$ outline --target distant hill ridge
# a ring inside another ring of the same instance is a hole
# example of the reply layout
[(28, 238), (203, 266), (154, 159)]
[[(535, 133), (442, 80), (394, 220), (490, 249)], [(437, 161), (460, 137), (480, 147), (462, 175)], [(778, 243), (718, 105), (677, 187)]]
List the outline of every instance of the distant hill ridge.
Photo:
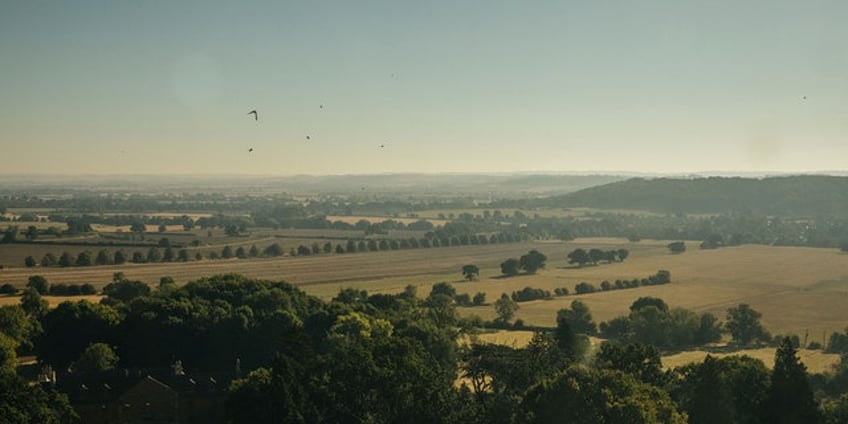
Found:
[(744, 210), (770, 215), (789, 216), (831, 216), (848, 217), (848, 177), (836, 176), (805, 175), (761, 178), (722, 177), (688, 178), (636, 178), (588, 188), (568, 194), (539, 199), (540, 206), (565, 207), (587, 207), (605, 209), (628, 209), (667, 213), (717, 213)]

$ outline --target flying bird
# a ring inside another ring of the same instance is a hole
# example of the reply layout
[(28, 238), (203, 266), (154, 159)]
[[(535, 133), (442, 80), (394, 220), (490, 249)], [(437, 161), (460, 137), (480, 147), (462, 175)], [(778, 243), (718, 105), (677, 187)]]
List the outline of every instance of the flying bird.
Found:
[(307, 135), (306, 138), (306, 140), (311, 140), (310, 136)]
[(258, 121), (258, 112), (255, 110), (253, 110), (247, 113), (248, 114), (254, 114), (255, 120)]
[(808, 96), (803, 96), (803, 100), (804, 98), (806, 101), (807, 97)]
[(252, 152), (253, 150), (253, 148), (251, 148), (250, 147), (249, 152)]
[(321, 109), (323, 109), (323, 104), (322, 104), (318, 107)]
[(384, 148), (384, 145), (382, 144), (378, 147), (383, 148)]

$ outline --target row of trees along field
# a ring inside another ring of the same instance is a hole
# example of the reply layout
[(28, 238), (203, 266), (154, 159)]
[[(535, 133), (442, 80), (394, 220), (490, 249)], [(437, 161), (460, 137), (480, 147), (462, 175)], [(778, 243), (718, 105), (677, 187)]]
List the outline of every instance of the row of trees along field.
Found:
[[(514, 423), (576, 422), (681, 423), (719, 423), (844, 422), (848, 408), (848, 360), (829, 373), (809, 376), (790, 337), (780, 340), (772, 372), (761, 361), (742, 356), (730, 356), (663, 371), (658, 348), (644, 341), (664, 342), (639, 328), (678, 334), (680, 315), (686, 324), (693, 320), (655, 299), (639, 299), (631, 309), (626, 332), (602, 344), (590, 355), (586, 335), (595, 332), (590, 311), (578, 301), (558, 313), (556, 329), (540, 329), (525, 348), (474, 342), (479, 319), (459, 317), (448, 286), (438, 284), (427, 296), (418, 296), (413, 285), (397, 295), (373, 294), (347, 288), (329, 303), (313, 297), (286, 283), (252, 279), (230, 274), (200, 279), (180, 287), (165, 278), (155, 291), (137, 282), (115, 279), (101, 303), (65, 302), (50, 310), (34, 289), (28, 289), (19, 305), (0, 307), (0, 422), (74, 422), (74, 413), (69, 407), (81, 386), (96, 387), (108, 373), (168, 367), (177, 358), (188, 373), (230, 370), (225, 386), (226, 414), (220, 422), (247, 423), (305, 422)], [(13, 371), (17, 354), (34, 354), (42, 364), (50, 364), (60, 375), (55, 388), (26, 385)], [(740, 319), (729, 310), (727, 328)], [(705, 319), (694, 316), (697, 335)], [(240, 374), (232, 369), (238, 359)]]
[[(279, 243), (273, 243), (260, 250), (255, 244), (247, 248), (243, 246), (233, 247), (227, 244), (219, 251), (191, 251), (187, 249), (176, 249), (170, 246), (167, 237), (159, 241), (159, 247), (152, 246), (143, 251), (128, 252), (121, 248), (113, 253), (108, 249), (100, 249), (96, 255), (90, 251), (83, 251), (76, 255), (64, 251), (59, 257), (51, 253), (47, 253), (39, 260), (32, 256), (26, 257), (23, 264), (27, 267), (47, 267), (56, 266), (61, 267), (107, 265), (121, 265), (127, 263), (185, 262), (190, 260), (271, 257), (278, 257), (287, 254)], [(289, 249), (288, 256), (305, 256), (321, 254), (340, 254), (409, 249), (428, 248), (520, 242), (525, 240), (524, 235), (508, 233), (497, 233), (493, 234), (474, 234), (440, 238), (436, 237), (389, 239), (369, 239), (349, 240), (344, 244), (338, 243), (334, 245), (328, 241), (321, 244), (314, 242), (309, 246), (303, 244)]]

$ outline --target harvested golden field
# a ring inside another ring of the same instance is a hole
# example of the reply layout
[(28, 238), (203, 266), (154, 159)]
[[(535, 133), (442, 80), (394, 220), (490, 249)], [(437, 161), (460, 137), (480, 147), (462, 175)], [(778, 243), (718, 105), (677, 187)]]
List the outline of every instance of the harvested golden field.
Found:
[[(682, 307), (699, 312), (710, 312), (721, 320), (725, 319), (727, 309), (745, 302), (763, 314), (762, 324), (774, 334), (797, 334), (801, 336), (808, 330), (810, 341), (822, 342), (823, 336), (848, 328), (848, 255), (833, 249), (823, 249), (748, 245), (714, 250), (693, 250), (677, 255), (631, 249), (631, 257), (622, 263), (605, 264), (579, 269), (566, 268), (563, 260), (550, 260), (547, 269), (537, 274), (503, 279), (491, 278), (482, 273), (479, 281), (457, 285), (457, 291), (474, 294), (479, 291), (487, 293), (487, 302), (492, 302), (504, 292), (509, 293), (527, 286), (553, 291), (556, 287), (566, 287), (573, 293), (575, 284), (584, 280), (597, 286), (604, 280), (644, 278), (660, 269), (670, 270), (672, 277), (672, 284), (602, 292), (521, 303), (516, 315), (530, 325), (553, 326), (558, 309), (569, 307), (573, 300), (580, 299), (588, 305), (597, 323), (627, 313), (632, 302), (643, 296), (661, 297), (672, 307)], [(462, 314), (477, 314), (486, 319), (496, 316), (492, 305), (461, 309)]]
[[(52, 283), (90, 283), (100, 288), (109, 282), (114, 272), (124, 272), (128, 278), (156, 284), (161, 276), (168, 275), (183, 283), (213, 274), (233, 272), (256, 278), (284, 280), (303, 287), (309, 293), (329, 300), (343, 287), (358, 287), (373, 293), (397, 293), (409, 284), (418, 286), (419, 297), (426, 296), (432, 284), (442, 281), (452, 282), (459, 293), (485, 292), (490, 304), (502, 294), (519, 290), (527, 286), (549, 290), (561, 287), (574, 291), (574, 285), (584, 280), (597, 286), (604, 280), (644, 278), (663, 268), (672, 272), (672, 284), (556, 298), (545, 301), (522, 302), (516, 316), (529, 325), (554, 326), (557, 311), (579, 298), (587, 303), (597, 323), (626, 313), (631, 303), (641, 296), (661, 297), (672, 307), (683, 307), (699, 312), (711, 312), (723, 321), (728, 308), (746, 302), (761, 313), (764, 326), (774, 334), (809, 334), (809, 341), (822, 342), (830, 333), (848, 328), (848, 255), (832, 249), (824, 249), (749, 245), (712, 250), (696, 250), (691, 242), (689, 251), (678, 255), (669, 254), (664, 241), (629, 243), (622, 239), (580, 239), (570, 242), (535, 242), (342, 254), (239, 260), (206, 260), (181, 263), (132, 264), (81, 268), (7, 268), (0, 271), (0, 282), (23, 287), (31, 274), (43, 275)], [(625, 262), (573, 268), (567, 264), (566, 254), (577, 247), (609, 249), (624, 247), (630, 250), (630, 257)], [(538, 249), (549, 257), (546, 269), (536, 274), (501, 278), (499, 264), (507, 258), (520, 256), (531, 249)], [(459, 308), (461, 315), (476, 314), (486, 319), (495, 318), (494, 307), (487, 305), (473, 308)], [(471, 282), (462, 281), (460, 270), (463, 264), (475, 264), (481, 269), (479, 278)]]
[[(731, 355), (746, 355), (760, 360), (769, 368), (773, 368), (776, 348), (772, 347), (754, 349), (747, 349), (723, 352), (710, 352), (702, 350), (685, 351), (663, 356), (662, 363), (665, 370), (685, 365), (694, 362), (702, 362), (708, 354), (719, 358)], [(515, 330), (517, 331), (498, 330), (493, 332), (485, 332), (470, 338), (466, 338), (466, 342), (472, 340), (479, 343), (491, 343), (504, 345), (516, 348), (521, 348), (527, 345), (534, 335), (532, 331)], [(828, 371), (840, 361), (840, 355), (825, 353), (820, 350), (799, 349), (798, 354), (801, 360), (807, 367), (809, 372), (818, 373)], [(604, 340), (590, 337), (591, 346), (598, 346)]]
[[(48, 301), (50, 308), (54, 308), (61, 303), (67, 301), (75, 302), (77, 301), (86, 300), (92, 303), (99, 303), (103, 296), (99, 295), (85, 295), (83, 296), (41, 296), (44, 300)], [(16, 296), (0, 296), (0, 306), (20, 304), (20, 296), (14, 295)]]
[[(776, 348), (768, 347), (769, 348), (749, 349), (725, 353), (723, 352), (718, 353), (702, 351), (687, 351), (662, 357), (663, 368), (668, 369), (688, 364), (694, 362), (702, 362), (708, 354), (719, 358), (731, 355), (746, 355), (762, 361), (766, 367), (771, 368), (774, 366)], [(801, 361), (806, 365), (808, 372), (813, 373), (818, 373), (830, 371), (834, 365), (838, 364), (840, 360), (840, 354), (835, 354), (825, 353), (819, 350), (798, 349), (798, 355)]]
[[(484, 277), (496, 277), (500, 263), (507, 258), (519, 256), (534, 248), (542, 251), (551, 257), (562, 257), (577, 246), (586, 246), (583, 242), (561, 243), (528, 242), (505, 244), (460, 246), (456, 247), (400, 250), (349, 254), (326, 254), (304, 257), (289, 257), (240, 260), (236, 259), (192, 261), (184, 263), (127, 264), (118, 266), (105, 266), (58, 268), (8, 268), (0, 271), (0, 284), (9, 283), (19, 287), (24, 286), (29, 275), (41, 274), (52, 283), (90, 283), (100, 287), (108, 283), (114, 272), (124, 272), (127, 278), (156, 284), (161, 276), (169, 275), (182, 284), (208, 275), (233, 272), (256, 278), (283, 280), (302, 286), (309, 292), (326, 298), (335, 295), (340, 287), (355, 285), (373, 292), (399, 292), (408, 284), (415, 283), (428, 286), (439, 281), (456, 281), (461, 279), (460, 270), (463, 264), (475, 263), (482, 268)], [(592, 240), (591, 245), (606, 243), (620, 245), (623, 241), (615, 239)], [(656, 248), (646, 245), (632, 247), (632, 251), (649, 252)]]

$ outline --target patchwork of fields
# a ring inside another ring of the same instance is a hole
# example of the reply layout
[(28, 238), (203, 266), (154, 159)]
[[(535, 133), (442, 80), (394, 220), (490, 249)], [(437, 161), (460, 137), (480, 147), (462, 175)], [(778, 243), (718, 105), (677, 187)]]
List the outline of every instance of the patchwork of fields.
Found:
[[(521, 303), (516, 316), (530, 325), (553, 326), (557, 310), (568, 307), (575, 298), (587, 303), (597, 323), (627, 313), (630, 304), (640, 296), (661, 297), (672, 307), (683, 307), (699, 312), (711, 312), (723, 321), (728, 307), (746, 302), (763, 314), (762, 323), (774, 334), (808, 334), (808, 340), (821, 342), (823, 337), (848, 326), (848, 255), (832, 249), (823, 249), (750, 245), (712, 250), (691, 249), (680, 255), (669, 254), (664, 241), (628, 242), (622, 239), (579, 239), (571, 242), (535, 242), (357, 253), (257, 259), (202, 260), (183, 263), (134, 264), (75, 268), (8, 268), (0, 271), (0, 284), (9, 283), (22, 288), (31, 274), (43, 275), (52, 283), (90, 283), (99, 288), (108, 283), (114, 272), (124, 272), (127, 277), (155, 285), (161, 276), (171, 276), (180, 284), (211, 274), (235, 272), (249, 277), (288, 281), (319, 297), (329, 299), (344, 287), (357, 287), (373, 293), (397, 293), (410, 284), (419, 286), (419, 296), (426, 296), (431, 284), (442, 281), (452, 282), (460, 293), (484, 292), (489, 303), (504, 293), (510, 293), (528, 286), (553, 291), (557, 288), (567, 288), (573, 293), (575, 284), (585, 281), (598, 286), (604, 280), (644, 278), (663, 268), (672, 272), (672, 284), (564, 297)], [(567, 264), (566, 254), (577, 247), (609, 249), (624, 247), (631, 251), (625, 262), (575, 268)], [(546, 269), (536, 274), (502, 278), (498, 264), (510, 257), (518, 257), (531, 249), (538, 249), (549, 257)], [(493, 306), (459, 308), (462, 315), (476, 314), (488, 320), (495, 317)], [(463, 264), (476, 264), (481, 270), (479, 278), (471, 282), (464, 282), (459, 272)]]

